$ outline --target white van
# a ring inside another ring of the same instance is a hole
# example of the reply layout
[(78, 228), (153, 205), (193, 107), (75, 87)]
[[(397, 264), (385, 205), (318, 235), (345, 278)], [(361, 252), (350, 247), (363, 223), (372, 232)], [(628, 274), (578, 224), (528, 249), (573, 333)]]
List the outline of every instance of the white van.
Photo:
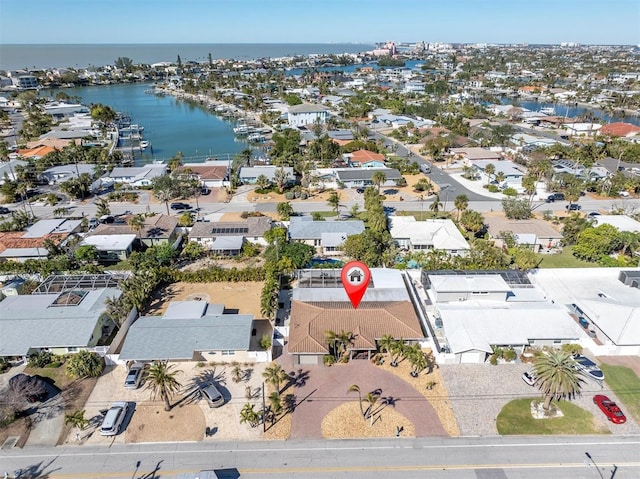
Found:
[(104, 436), (113, 436), (118, 434), (129, 409), (129, 404), (126, 402), (120, 401), (118, 402), (114, 402), (106, 414), (100, 429), (100, 434)]

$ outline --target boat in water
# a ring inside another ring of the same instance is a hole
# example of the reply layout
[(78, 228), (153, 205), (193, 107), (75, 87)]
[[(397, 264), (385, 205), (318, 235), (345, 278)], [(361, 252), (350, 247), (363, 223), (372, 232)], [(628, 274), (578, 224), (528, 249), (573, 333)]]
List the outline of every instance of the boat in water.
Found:
[(143, 150), (147, 148), (150, 144), (150, 142), (145, 140), (141, 140), (139, 144), (140, 149)]
[(553, 107), (544, 107), (540, 109), (540, 113), (543, 113), (547, 115), (555, 116), (556, 114), (555, 108)]

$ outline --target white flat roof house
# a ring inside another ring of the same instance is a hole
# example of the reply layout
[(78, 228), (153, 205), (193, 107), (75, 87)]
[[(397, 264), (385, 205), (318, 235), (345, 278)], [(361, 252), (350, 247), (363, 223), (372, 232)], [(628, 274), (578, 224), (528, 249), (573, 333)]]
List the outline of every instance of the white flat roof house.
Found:
[(599, 226), (603, 224), (608, 224), (615, 227), (620, 231), (631, 232), (640, 232), (640, 222), (632, 218), (627, 215), (598, 215), (593, 218), (594, 222), (594, 226)]
[(390, 231), (391, 235), (401, 249), (411, 250), (409, 251), (435, 249), (445, 251), (452, 255), (458, 255), (465, 254), (470, 248), (468, 243), (455, 225), (451, 219), (431, 219), (423, 221), (417, 221), (414, 216), (390, 216)]
[(565, 268), (563, 269), (540, 269), (530, 273), (531, 280), (544, 290), (554, 301), (572, 313), (585, 318), (589, 324), (588, 329), (595, 332), (595, 338), (582, 343), (597, 355), (640, 355), (640, 279), (640, 268), (583, 268), (577, 269)]

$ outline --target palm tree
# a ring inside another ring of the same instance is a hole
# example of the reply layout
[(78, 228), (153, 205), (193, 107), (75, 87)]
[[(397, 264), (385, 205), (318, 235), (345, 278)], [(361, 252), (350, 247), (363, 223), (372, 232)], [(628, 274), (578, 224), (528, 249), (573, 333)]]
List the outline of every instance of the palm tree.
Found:
[(104, 198), (99, 198), (95, 201), (96, 207), (96, 215), (99, 217), (110, 215), (110, 211), (109, 202)]
[(281, 412), (283, 408), (282, 401), (280, 394), (275, 391), (270, 394), (268, 398), (269, 400), (269, 405), (274, 414), (277, 415)]
[(273, 385), (278, 393), (280, 392), (280, 387), (283, 382), (289, 379), (288, 375), (279, 364), (275, 363), (265, 369), (262, 374), (266, 382)]
[(548, 412), (552, 400), (575, 395), (580, 393), (583, 373), (577, 369), (576, 364), (574, 360), (569, 353), (559, 350), (551, 350), (553, 351), (539, 353), (534, 359), (533, 366), (536, 378), (535, 383), (538, 387), (544, 396), (544, 400), (543, 409)]
[(390, 352), (393, 347), (393, 345), (396, 341), (392, 336), (387, 334), (378, 340), (378, 347), (381, 352), (386, 353), (390, 353)]
[(145, 224), (145, 218), (143, 214), (136, 214), (136, 215), (129, 217), (127, 222), (129, 226), (132, 230), (136, 231), (139, 241), (140, 239), (141, 232)]
[(437, 216), (438, 213), (443, 205), (440, 201), (440, 197), (438, 193), (429, 207), (430, 210)]
[(357, 384), (353, 384), (348, 388), (347, 393), (353, 392), (357, 392), (359, 396), (359, 404), (362, 417), (365, 418), (365, 413), (364, 409), (362, 405), (362, 397), (360, 388)]
[(263, 190), (269, 187), (270, 183), (271, 183), (267, 176), (263, 174), (262, 174), (258, 176), (256, 180), (256, 184), (258, 185), (259, 189)]
[(340, 203), (340, 196), (339, 192), (335, 191), (333, 191), (329, 196), (327, 203), (333, 210), (337, 215), (339, 211), (339, 209), (342, 205)]
[(85, 410), (77, 410), (72, 413), (65, 415), (65, 425), (70, 424), (74, 427), (81, 429), (79, 430), (84, 430), (90, 422), (85, 416)]
[(390, 365), (394, 367), (398, 367), (398, 359), (404, 354), (406, 347), (404, 341), (401, 339), (395, 340), (391, 347), (390, 351), (391, 357), (391, 361)]
[(176, 186), (173, 178), (169, 175), (162, 175), (152, 179), (152, 189), (155, 197), (160, 201), (165, 203), (168, 216), (170, 214), (169, 209), (168, 202), (176, 196), (175, 193)]
[(331, 331), (325, 331), (325, 334), (329, 348), (336, 360), (340, 360), (345, 353), (348, 345), (352, 343), (354, 339), (353, 333), (342, 330), (340, 333), (338, 333)]
[(458, 222), (459, 221), (461, 212), (465, 210), (468, 207), (469, 199), (466, 195), (462, 194), (457, 196), (456, 197), (454, 201), (454, 205), (457, 211)]
[(255, 427), (258, 425), (261, 418), (260, 413), (256, 412), (253, 405), (247, 402), (241, 411), (240, 416), (240, 423), (249, 423), (251, 427)]
[(414, 345), (405, 349), (404, 354), (408, 359), (410, 361), (412, 368), (410, 373), (412, 377), (417, 377), (421, 371), (425, 369), (428, 364), (427, 359), (419, 344), (415, 343)]
[(382, 184), (386, 182), (387, 178), (383, 171), (376, 171), (372, 176), (371, 181), (377, 186), (378, 194), (380, 193), (380, 188)]
[(151, 366), (148, 371), (146, 384), (146, 388), (152, 390), (152, 399), (155, 399), (159, 396), (164, 402), (164, 407), (165, 411), (171, 411), (170, 397), (177, 393), (180, 389), (181, 385), (178, 381), (175, 376), (182, 371), (173, 369), (175, 365), (170, 365), (165, 361), (155, 361)]
[(489, 184), (491, 179), (491, 174), (492, 176), (495, 172), (495, 167), (494, 165), (490, 163), (491, 164), (486, 165), (484, 171), (484, 172), (487, 176), (487, 184)]

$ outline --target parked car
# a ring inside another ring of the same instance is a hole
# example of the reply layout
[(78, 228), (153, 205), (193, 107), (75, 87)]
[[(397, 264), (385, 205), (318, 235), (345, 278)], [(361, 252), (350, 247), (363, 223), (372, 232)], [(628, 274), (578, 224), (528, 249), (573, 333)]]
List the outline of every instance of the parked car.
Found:
[(8, 208), (3, 206), (0, 206), (0, 214), (8, 214), (12, 211)]
[(572, 203), (568, 205), (566, 205), (566, 209), (569, 211), (578, 211), (582, 209), (582, 206), (576, 203)]
[(547, 197), (546, 202), (549, 203), (556, 201), (561, 201), (565, 200), (565, 196), (564, 193), (552, 193)]
[(201, 389), (202, 396), (205, 398), (210, 407), (221, 407), (224, 403), (224, 397), (222, 394), (214, 384), (210, 384), (205, 387)]
[(587, 213), (587, 217), (592, 218), (596, 218), (594, 217), (599, 216), (602, 215), (598, 212), (594, 211)]
[(420, 171), (425, 174), (429, 174), (431, 171), (431, 166), (428, 164), (424, 164), (420, 165)]
[(522, 378), (524, 382), (530, 386), (534, 386), (535, 384), (535, 375), (534, 371), (527, 371), (522, 374)]
[(129, 402), (119, 401), (113, 403), (105, 415), (100, 430), (100, 434), (104, 436), (113, 436), (118, 434), (129, 410)]
[(99, 218), (99, 222), (102, 224), (112, 224), (116, 221), (115, 220), (114, 216), (108, 215), (104, 215)]
[(202, 187), (201, 190), (201, 195), (209, 195), (211, 191), (208, 187)]
[(626, 191), (620, 191), (619, 194), (621, 197), (625, 197), (625, 198), (630, 196), (630, 193)]
[(580, 317), (579, 320), (579, 324), (585, 329), (587, 329), (589, 327), (589, 323), (587, 319), (583, 317)]
[(133, 364), (130, 368), (125, 379), (124, 385), (126, 389), (137, 389), (141, 382), (144, 372), (144, 365), (140, 364)]
[(89, 228), (92, 229), (98, 226), (99, 224), (99, 220), (96, 218), (94, 217), (90, 219), (88, 223)]
[(176, 203), (171, 203), (170, 208), (173, 210), (186, 210), (191, 209), (191, 206), (188, 204), (180, 202), (174, 202)]
[(607, 418), (610, 421), (616, 424), (622, 424), (626, 422), (626, 417), (616, 403), (610, 400), (607, 396), (603, 395), (595, 395), (593, 398), (593, 402), (600, 408)]
[(604, 381), (604, 373), (598, 368), (597, 364), (590, 359), (585, 356), (576, 353), (573, 357), (577, 368), (585, 373), (585, 374), (598, 381)]

